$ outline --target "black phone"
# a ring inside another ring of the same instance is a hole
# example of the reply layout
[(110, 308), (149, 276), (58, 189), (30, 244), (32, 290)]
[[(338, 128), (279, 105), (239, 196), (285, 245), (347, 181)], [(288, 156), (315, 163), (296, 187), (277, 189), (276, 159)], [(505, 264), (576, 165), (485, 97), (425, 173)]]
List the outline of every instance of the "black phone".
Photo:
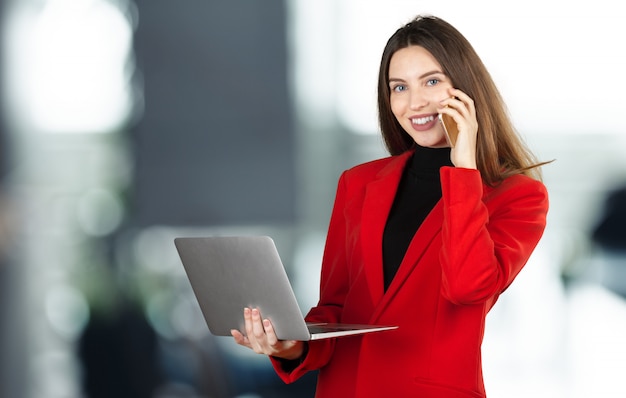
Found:
[(443, 127), (444, 132), (449, 145), (453, 148), (455, 146), (459, 132), (457, 124), (452, 117), (446, 114), (439, 114), (439, 119)]

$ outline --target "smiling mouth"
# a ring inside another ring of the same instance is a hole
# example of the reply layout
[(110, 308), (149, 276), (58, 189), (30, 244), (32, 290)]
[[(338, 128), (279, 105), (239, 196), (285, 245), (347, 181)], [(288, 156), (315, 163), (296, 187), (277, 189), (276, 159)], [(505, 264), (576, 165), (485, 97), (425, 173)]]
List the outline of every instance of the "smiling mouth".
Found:
[(433, 121), (434, 120), (434, 116), (432, 115), (430, 116), (423, 117), (417, 118), (412, 118), (410, 119), (413, 124), (420, 125), (424, 125)]

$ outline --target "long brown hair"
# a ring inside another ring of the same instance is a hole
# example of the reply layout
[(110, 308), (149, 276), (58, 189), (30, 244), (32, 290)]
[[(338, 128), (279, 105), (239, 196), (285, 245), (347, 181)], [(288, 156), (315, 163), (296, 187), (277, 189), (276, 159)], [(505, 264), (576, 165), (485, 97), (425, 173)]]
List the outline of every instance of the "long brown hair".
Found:
[(379, 123), (385, 144), (390, 154), (394, 156), (414, 147), (416, 143), (403, 129), (391, 111), (388, 78), (390, 59), (397, 50), (414, 45), (421, 46), (431, 53), (441, 66), (445, 74), (451, 79), (453, 86), (464, 92), (474, 100), (478, 125), (477, 148), (477, 166), (485, 182), (490, 185), (494, 185), (514, 174), (524, 174), (541, 180), (541, 173), (539, 167), (547, 162), (539, 163), (520, 137), (512, 123), (501, 95), (485, 66), (467, 39), (454, 27), (442, 19), (431, 16), (419, 16), (395, 32), (388, 41), (383, 52), (379, 71), (378, 98)]

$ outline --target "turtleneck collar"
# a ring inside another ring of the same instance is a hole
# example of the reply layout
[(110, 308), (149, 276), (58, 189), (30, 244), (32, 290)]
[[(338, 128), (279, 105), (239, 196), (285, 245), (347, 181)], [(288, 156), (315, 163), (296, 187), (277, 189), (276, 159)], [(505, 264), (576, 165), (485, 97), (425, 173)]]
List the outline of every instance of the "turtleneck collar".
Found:
[(425, 174), (431, 174), (435, 173), (438, 174), (441, 167), (446, 166), (453, 166), (450, 157), (451, 148), (435, 148), (423, 147), (416, 144), (415, 147), (415, 151), (408, 163), (407, 169), (413, 173)]

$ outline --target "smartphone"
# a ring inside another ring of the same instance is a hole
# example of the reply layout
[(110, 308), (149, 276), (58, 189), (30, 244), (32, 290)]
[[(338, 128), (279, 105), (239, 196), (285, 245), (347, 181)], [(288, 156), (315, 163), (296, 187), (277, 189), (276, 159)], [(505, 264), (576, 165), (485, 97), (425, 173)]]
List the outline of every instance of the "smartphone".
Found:
[(449, 145), (454, 148), (459, 132), (457, 124), (452, 117), (446, 114), (439, 114), (439, 119), (443, 127), (444, 132)]

